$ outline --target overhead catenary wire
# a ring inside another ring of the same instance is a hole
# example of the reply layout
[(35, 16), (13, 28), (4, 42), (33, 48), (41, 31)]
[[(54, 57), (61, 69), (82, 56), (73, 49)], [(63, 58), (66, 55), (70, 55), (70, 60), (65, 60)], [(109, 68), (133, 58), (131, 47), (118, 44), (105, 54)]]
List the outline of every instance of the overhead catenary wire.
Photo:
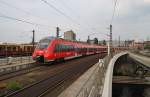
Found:
[(50, 3), (49, 2), (45, 0), (40, 0), (43, 2), (48, 5), (48, 6), (52, 8), (59, 13), (74, 23), (76, 23), (77, 25), (81, 25), (75, 21), (69, 16), (67, 15), (63, 12), (58, 9)]
[(77, 26), (82, 26), (82, 29), (86, 29), (87, 31), (88, 28), (84, 26), (83, 26), (79, 23), (76, 21), (71, 17), (65, 13), (60, 10), (56, 7), (46, 0), (39, 0), (41, 1), (48, 5), (48, 6), (56, 11), (60, 14), (65, 17), (73, 23), (79, 25)]
[[(30, 12), (20, 8), (20, 7), (15, 6), (4, 1), (0, 0), (0, 3), (5, 5), (11, 8), (13, 8), (21, 12), (31, 16), (36, 17), (43, 20), (44, 19), (45, 21), (45, 19), (39, 16), (35, 15)], [(31, 23), (31, 21), (30, 24), (35, 25), (40, 25), (50, 27), (47, 25), (39, 24), (35, 23)], [(27, 21), (24, 21), (23, 19), (22, 23), (23, 21), (27, 23)], [(53, 27), (51, 28), (55, 28), (57, 27)], [(19, 19), (18, 19), (19, 21), (21, 20)], [(12, 17), (11, 16), (11, 18), (12, 18)], [(29, 22), (28, 22), (28, 23), (29, 23)]]
[(80, 17), (76, 12), (75, 14), (75, 10), (74, 10), (69, 6), (66, 4), (68, 2), (63, 2), (63, 0), (62, 0), (58, 2), (62, 4), (60, 5), (63, 5), (64, 8), (71, 11), (72, 12), (74, 12), (74, 14), (77, 18), (81, 18)]
[[(39, 16), (35, 15), (34, 15), (27, 11), (23, 9), (21, 9), (21, 8), (8, 3), (2, 0), (0, 0), (0, 3), (5, 5), (11, 8), (13, 8), (19, 11), (28, 15), (29, 15), (42, 19), (44, 19)], [(81, 26), (81, 24), (77, 22), (77, 21), (73, 19), (68, 15), (67, 15), (63, 12), (61, 11), (57, 8), (51, 4), (46, 1), (47, 0), (41, 0), (44, 1), (46, 3), (48, 3), (52, 8), (53, 6), (53, 10), (55, 7), (55, 10), (58, 10), (56, 11), (62, 14), (66, 17), (67, 17), (67, 20), (69, 18), (72, 22), (77, 24), (77, 25)], [(87, 28), (83, 27), (81, 28), (85, 28), (87, 31)], [(31, 23), (30, 22), (30, 24), (31, 24)], [(32, 24), (33, 24), (33, 23), (32, 22)]]
[[(20, 7), (15, 6), (4, 1), (0, 0), (0, 3), (5, 5), (9, 7), (17, 10), (28, 15), (36, 17), (43, 20), (44, 19), (39, 16), (35, 15), (34, 15), (29, 12), (25, 10), (20, 8)], [(9, 19), (22, 22), (27, 23), (33, 25), (35, 25), (38, 26), (36, 25), (41, 26), (49, 27), (51, 26), (40, 24), (34, 23), (24, 20), (23, 20), (16, 18), (4, 15), (0, 16), (0, 17)], [(50, 27), (53, 28), (57, 28), (55, 27)]]
[(4, 1), (0, 0), (0, 3), (5, 5), (9, 7), (17, 10), (21, 12), (27, 14), (25, 15), (29, 15), (40, 19), (48, 21), (46, 20), (48, 19), (43, 18), (40, 16), (33, 14), (30, 12), (20, 8), (20, 7), (15, 6)]
[[(47, 25), (43, 25), (43, 24), (38, 24), (39, 23), (31, 22), (31, 21), (28, 21), (24, 19), (20, 19), (15, 17), (9, 16), (8, 15), (2, 15), (2, 16), (0, 16), (0, 17), (7, 18), (7, 19), (11, 19), (11, 20), (20, 21), (21, 22), (27, 23), (32, 25), (35, 25), (35, 26), (51, 27)], [(57, 8), (58, 7), (51, 4), (52, 6), (51, 7), (53, 6), (54, 8), (53, 9), (56, 8), (56, 10), (59, 10), (57, 12), (59, 12), (60, 13), (61, 12), (61, 14), (63, 14), (67, 19), (71, 20), (74, 23), (81, 26), (82, 25), (75, 20), (70, 15), (68, 15), (64, 12)], [(6, 2), (5, 4), (13, 8), (14, 7), (15, 9), (17, 9), (27, 14), (32, 15), (31, 13), (23, 9), (19, 9), (20, 8)], [(83, 30), (85, 28), (87, 30), (87, 28), (84, 27), (82, 27)], [(41, 1), (46, 1), (47, 2), (48, 0), (47, 1), (46, 0), (41, 0)], [(0, 0), (0, 3), (1, 1), (3, 2), (2, 0)], [(53, 27), (53, 28), (56, 28), (56, 27)], [(49, 2), (48, 3), (50, 4)], [(92, 30), (90, 29), (90, 30)], [(87, 25), (87, 24), (86, 24)], [(85, 25), (84, 25), (85, 26)], [(63, 28), (62, 29), (63, 29)], [(89, 28), (88, 29), (89, 29)], [(90, 31), (91, 32), (91, 31)], [(93, 31), (92, 31), (93, 32)]]
[(56, 28), (48, 25), (47, 25), (36, 23), (28, 21), (21, 19), (20, 19), (13, 17), (5, 15), (0, 13), (0, 17), (3, 18), (9, 19), (12, 20), (21, 22), (33, 25), (38, 26), (46, 27), (51, 28)]
[[(73, 12), (73, 16), (77, 17), (75, 18), (81, 21), (79, 14), (75, 13), (75, 11), (64, 2), (62, 1), (64, 0), (59, 1), (59, 3), (61, 3), (66, 10), (71, 10), (69, 11)], [(86, 28), (88, 27), (89, 29), (89, 26), (86, 22), (82, 20), (82, 23), (86, 24), (83, 26), (87, 25)], [(91, 31), (93, 31), (92, 28)], [(81, 24), (80, 23), (80, 25), (81, 25)]]
[(20, 8), (8, 3), (4, 1), (0, 0), (0, 3), (5, 5), (11, 8), (13, 8), (22, 12), (26, 14), (32, 15), (31, 14), (31, 13)]

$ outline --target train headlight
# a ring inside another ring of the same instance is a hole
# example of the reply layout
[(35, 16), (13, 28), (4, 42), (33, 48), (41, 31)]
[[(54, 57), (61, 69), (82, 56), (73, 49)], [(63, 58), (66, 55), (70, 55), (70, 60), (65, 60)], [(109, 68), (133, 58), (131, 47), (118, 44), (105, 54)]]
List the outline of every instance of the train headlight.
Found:
[(48, 54), (49, 54), (49, 52), (46, 48), (45, 53)]
[(48, 53), (48, 50), (45, 50), (45, 53)]

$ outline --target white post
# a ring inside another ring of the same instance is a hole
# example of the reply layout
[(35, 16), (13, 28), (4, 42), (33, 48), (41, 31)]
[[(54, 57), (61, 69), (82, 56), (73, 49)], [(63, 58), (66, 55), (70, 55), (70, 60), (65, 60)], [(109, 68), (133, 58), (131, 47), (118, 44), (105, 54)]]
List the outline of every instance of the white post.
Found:
[(107, 42), (108, 48), (108, 56), (110, 56), (110, 42)]

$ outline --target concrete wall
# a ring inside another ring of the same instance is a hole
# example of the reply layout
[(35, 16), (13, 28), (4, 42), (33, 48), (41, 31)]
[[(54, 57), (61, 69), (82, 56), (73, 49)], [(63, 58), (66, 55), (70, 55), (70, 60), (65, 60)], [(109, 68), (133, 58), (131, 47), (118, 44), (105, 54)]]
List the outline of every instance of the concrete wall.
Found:
[(128, 53), (120, 53), (116, 55), (111, 59), (111, 61), (110, 62), (110, 57), (105, 57), (104, 59), (100, 59), (98, 63), (93, 66), (86, 72), (81, 76), (71, 85), (58, 96), (59, 97), (112, 97), (112, 81), (113, 71), (114, 65), (117, 59), (122, 56)]
[(106, 68), (107, 67), (103, 64), (107, 62), (108, 62), (108, 57), (107, 57), (103, 59), (100, 59), (100, 61), (87, 71), (81, 76), (70, 86), (57, 97), (97, 97), (101, 95), (102, 93), (103, 86), (105, 73), (106, 71), (105, 67)]

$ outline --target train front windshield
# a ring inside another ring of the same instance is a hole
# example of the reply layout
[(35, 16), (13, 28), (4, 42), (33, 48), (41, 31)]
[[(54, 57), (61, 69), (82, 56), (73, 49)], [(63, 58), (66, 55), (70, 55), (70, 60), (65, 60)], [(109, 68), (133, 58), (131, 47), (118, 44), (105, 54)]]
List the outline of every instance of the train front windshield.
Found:
[(51, 41), (50, 39), (44, 39), (40, 40), (40, 41), (37, 46), (36, 48), (41, 50), (46, 49), (49, 45)]

